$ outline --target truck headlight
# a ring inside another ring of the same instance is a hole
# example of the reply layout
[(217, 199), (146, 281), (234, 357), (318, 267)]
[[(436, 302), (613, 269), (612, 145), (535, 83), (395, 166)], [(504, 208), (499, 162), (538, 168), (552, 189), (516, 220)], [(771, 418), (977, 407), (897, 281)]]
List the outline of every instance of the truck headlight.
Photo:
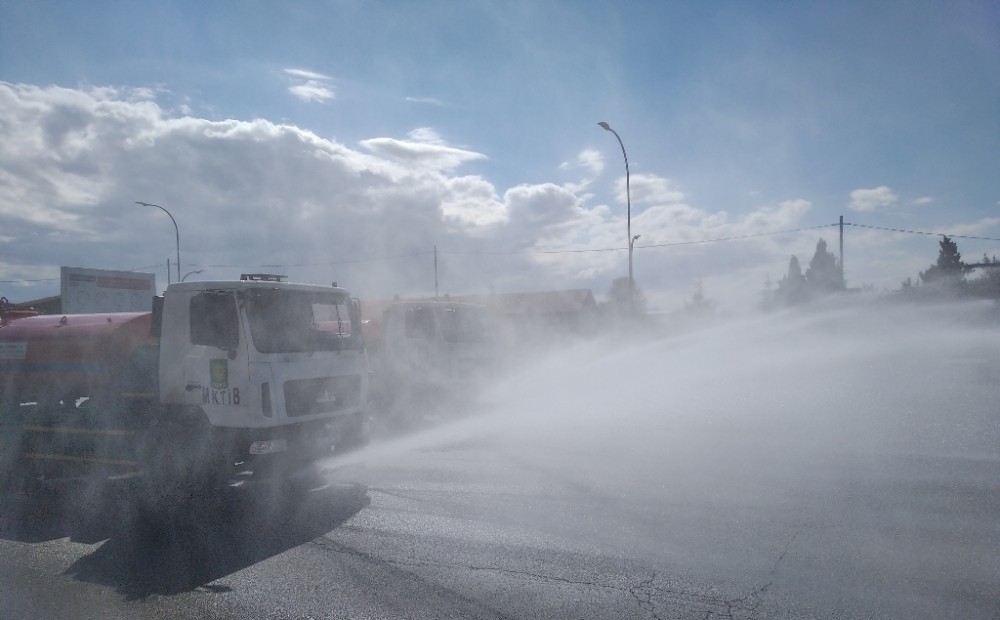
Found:
[(249, 453), (253, 455), (260, 455), (287, 451), (287, 440), (283, 438), (278, 439), (254, 441), (250, 444)]

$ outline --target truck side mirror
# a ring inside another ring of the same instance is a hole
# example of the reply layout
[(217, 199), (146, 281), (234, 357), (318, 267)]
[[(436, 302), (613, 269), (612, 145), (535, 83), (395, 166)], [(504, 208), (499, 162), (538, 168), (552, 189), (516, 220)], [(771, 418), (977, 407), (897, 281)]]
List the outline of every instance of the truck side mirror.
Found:
[(162, 330), (163, 308), (164, 296), (154, 296), (152, 299), (152, 312), (150, 330), (151, 337), (160, 338)]

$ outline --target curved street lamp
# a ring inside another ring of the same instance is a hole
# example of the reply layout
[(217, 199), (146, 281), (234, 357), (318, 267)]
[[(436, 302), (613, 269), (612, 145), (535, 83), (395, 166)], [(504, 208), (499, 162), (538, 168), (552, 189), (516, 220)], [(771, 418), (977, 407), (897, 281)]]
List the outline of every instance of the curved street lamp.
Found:
[[(179, 233), (179, 229), (176, 220), (168, 210), (160, 205), (138, 201), (135, 203), (144, 206), (149, 206), (158, 208), (165, 212), (170, 218), (175, 228), (177, 254), (176, 255), (177, 262), (176, 266), (177, 272), (177, 278), (179, 282), (182, 281), (181, 276)], [(168, 286), (170, 283), (170, 273), (168, 268)]]
[(633, 317), (635, 316), (635, 303), (633, 271), (633, 246), (634, 242), (638, 237), (633, 238), (631, 234), (630, 215), (630, 184), (628, 160), (624, 145), (620, 137), (615, 130), (611, 128), (607, 122), (599, 122), (598, 125), (604, 129), (614, 134), (620, 144), (625, 164), (626, 176), (627, 218), (627, 239), (629, 240), (628, 249), (628, 267), (629, 271), (628, 276), (630, 308), (630, 312)]
[(180, 282), (184, 282), (188, 276), (196, 274), (203, 273), (204, 270), (197, 270), (186, 273), (180, 280)]

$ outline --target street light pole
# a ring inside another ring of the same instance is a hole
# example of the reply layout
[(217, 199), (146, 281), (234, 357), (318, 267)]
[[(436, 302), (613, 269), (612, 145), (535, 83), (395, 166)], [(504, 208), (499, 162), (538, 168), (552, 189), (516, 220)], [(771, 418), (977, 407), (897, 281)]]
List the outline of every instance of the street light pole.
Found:
[[(175, 229), (176, 243), (176, 266), (178, 282), (182, 281), (181, 276), (180, 250), (179, 235), (179, 229), (176, 221), (172, 214), (165, 208), (156, 204), (137, 201), (135, 203), (144, 206), (149, 206), (158, 208), (165, 212), (170, 218), (173, 223)], [(168, 268), (168, 284), (170, 284), (170, 274)]]
[(633, 317), (635, 316), (635, 301), (633, 271), (632, 264), (633, 246), (634, 240), (631, 235), (630, 212), (630, 185), (629, 168), (627, 156), (624, 145), (619, 135), (615, 130), (611, 128), (607, 122), (599, 122), (598, 125), (604, 129), (614, 134), (620, 144), (625, 164), (626, 174), (627, 219), (627, 239), (629, 240), (628, 249), (628, 263), (629, 273), (628, 277), (629, 289), (630, 312)]
[[(631, 237), (630, 241), (629, 250), (629, 267), (630, 281), (631, 283), (633, 270), (632, 265), (632, 258), (634, 249), (634, 245), (636, 241), (641, 237), (641, 234), (638, 234)], [(635, 296), (634, 293), (634, 289), (630, 283), (631, 307), (634, 316), (634, 300)]]

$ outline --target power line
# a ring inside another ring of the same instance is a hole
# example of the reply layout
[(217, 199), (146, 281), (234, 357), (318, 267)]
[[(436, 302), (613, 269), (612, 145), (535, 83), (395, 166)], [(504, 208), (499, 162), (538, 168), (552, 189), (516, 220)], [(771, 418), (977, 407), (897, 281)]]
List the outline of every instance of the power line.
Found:
[(950, 238), (957, 238), (977, 240), (1000, 241), (1000, 239), (996, 238), (985, 237), (966, 235), (951, 234), (930, 232), (881, 227), (868, 225), (849, 223), (845, 222), (844, 225), (877, 230), (896, 232), (919, 235), (936, 236), (946, 236)]
[[(635, 245), (634, 249), (665, 247), (727, 241), (753, 238), (791, 233), (839, 226), (835, 223), (808, 227), (785, 230), (717, 238), (659, 244)], [(572, 249), (562, 250), (532, 250), (510, 251), (445, 251), (439, 253), (467, 255), (503, 255), (526, 254), (557, 254), (620, 251), (627, 250), (626, 246), (609, 248)]]
[[(432, 254), (432, 250), (427, 250), (407, 254), (347, 260), (316, 263), (274, 264), (264, 264), (252, 266), (256, 268), (280, 268), (330, 266), (394, 260)], [(247, 265), (246, 264), (225, 264), (205, 265), (204, 268), (243, 268)], [(202, 266), (194, 264), (193, 266)]]
[(840, 225), (836, 223), (830, 224), (779, 231), (743, 235), (719, 238), (688, 241), (659, 244), (655, 244), (635, 246), (637, 248), (644, 248), (667, 247), (726, 241), (747, 239), (813, 230), (834, 227)]
[(144, 266), (127, 269), (124, 271), (135, 272), (142, 270), (163, 268), (165, 264), (153, 264), (155, 265)]
[(571, 249), (565, 250), (521, 250), (499, 251), (440, 251), (441, 254), (466, 255), (521, 255), (544, 254), (590, 253), (591, 252), (602, 252), (626, 250), (628, 248), (622, 247), (616, 247), (612, 248)]

